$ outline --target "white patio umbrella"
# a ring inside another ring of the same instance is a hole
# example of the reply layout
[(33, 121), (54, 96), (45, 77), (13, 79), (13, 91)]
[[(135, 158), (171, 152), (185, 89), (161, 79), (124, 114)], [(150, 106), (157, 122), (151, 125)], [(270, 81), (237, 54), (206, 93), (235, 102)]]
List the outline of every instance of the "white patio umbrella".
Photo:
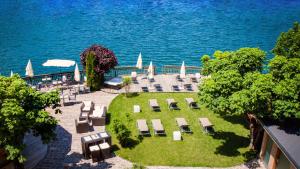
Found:
[(75, 65), (75, 61), (69, 60), (55, 59), (51, 59), (53, 60), (48, 60), (44, 63), (41, 65), (45, 66), (60, 67), (70, 67)]
[(142, 69), (143, 68), (142, 65), (142, 55), (140, 51), (138, 58), (136, 65), (136, 66), (138, 69)]
[(11, 69), (10, 76), (11, 78), (14, 74), (12, 70)]
[(180, 78), (182, 78), (182, 79), (186, 77), (186, 70), (185, 65), (183, 60), (182, 65), (180, 71)]
[(32, 66), (30, 59), (29, 59), (28, 63), (26, 67), (26, 71), (25, 75), (29, 77), (33, 77), (34, 75), (33, 69)]
[(80, 82), (80, 74), (79, 69), (77, 63), (76, 64), (74, 72), (74, 79), (76, 82)]

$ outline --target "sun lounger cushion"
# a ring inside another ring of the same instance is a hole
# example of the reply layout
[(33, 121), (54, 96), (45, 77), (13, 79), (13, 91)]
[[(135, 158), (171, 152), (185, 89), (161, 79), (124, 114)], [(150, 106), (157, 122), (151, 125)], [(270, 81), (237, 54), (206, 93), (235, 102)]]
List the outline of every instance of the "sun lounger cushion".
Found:
[(205, 128), (208, 127), (212, 127), (213, 125), (209, 120), (208, 118), (199, 118), (199, 121), (201, 125)]
[(185, 119), (186, 118), (176, 118), (177, 125), (180, 127), (184, 126), (188, 126), (188, 124)]
[(150, 106), (153, 107), (159, 107), (159, 106), (156, 99), (150, 99), (149, 102)]
[(139, 130), (139, 131), (144, 132), (148, 132), (149, 130), (149, 128), (148, 127), (145, 119), (140, 119), (138, 120), (137, 121), (137, 126)]
[(164, 128), (163, 127), (160, 119), (153, 119), (152, 122), (153, 129), (156, 131), (164, 131)]

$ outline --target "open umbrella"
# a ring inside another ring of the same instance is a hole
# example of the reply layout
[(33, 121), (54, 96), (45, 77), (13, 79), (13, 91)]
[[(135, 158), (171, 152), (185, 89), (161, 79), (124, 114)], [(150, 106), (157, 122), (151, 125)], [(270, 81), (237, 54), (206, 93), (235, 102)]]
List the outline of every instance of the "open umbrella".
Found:
[(143, 68), (142, 65), (142, 55), (140, 51), (138, 58), (136, 66), (138, 69), (142, 69)]
[(80, 82), (80, 74), (79, 69), (77, 63), (76, 64), (74, 72), (74, 79), (76, 82)]
[(53, 60), (47, 60), (44, 64), (43, 62), (43, 66), (47, 66), (58, 67), (68, 67), (73, 66), (75, 65), (75, 61), (69, 60), (55, 59), (51, 59)]
[(183, 60), (182, 65), (180, 71), (180, 78), (182, 78), (182, 79), (186, 77), (186, 70), (185, 65)]
[(26, 71), (25, 75), (29, 77), (33, 77), (34, 75), (33, 69), (32, 66), (30, 59), (29, 59), (28, 63), (26, 67)]

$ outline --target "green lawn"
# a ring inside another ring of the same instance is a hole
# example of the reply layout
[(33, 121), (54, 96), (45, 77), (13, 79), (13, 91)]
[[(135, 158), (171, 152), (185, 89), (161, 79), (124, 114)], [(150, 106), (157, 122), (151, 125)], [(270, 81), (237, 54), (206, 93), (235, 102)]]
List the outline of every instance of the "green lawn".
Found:
[[(241, 117), (231, 117), (226, 120), (205, 108), (201, 107), (198, 111), (189, 109), (185, 102), (184, 98), (191, 97), (197, 100), (197, 93), (142, 93), (128, 98), (121, 94), (115, 98), (109, 107), (108, 114), (110, 121), (107, 128), (112, 135), (114, 145), (115, 144), (116, 154), (133, 162), (145, 165), (157, 165), (180, 166), (194, 166), (225, 167), (238, 165), (247, 161), (248, 148), (249, 140), (248, 136), (249, 132), (244, 126), (246, 121)], [(141, 142), (137, 142), (135, 146), (128, 148), (122, 148), (118, 143), (111, 129), (112, 121), (117, 118), (121, 119), (128, 127), (132, 131), (132, 140), (138, 140), (138, 131), (136, 127), (136, 119), (146, 119), (151, 132), (151, 137), (145, 137)], [(178, 130), (175, 119), (177, 117), (184, 117), (190, 125), (193, 134), (183, 134), (183, 141), (172, 141), (172, 132)], [(207, 117), (214, 124), (215, 134), (211, 135), (203, 133), (198, 122), (198, 117)], [(154, 136), (150, 120), (156, 118), (160, 118), (168, 136), (164, 137)], [(173, 98), (177, 101), (181, 110), (168, 111), (166, 100), (168, 98)], [(161, 112), (152, 112), (148, 105), (148, 99), (157, 99), (161, 108)], [(141, 105), (142, 113), (133, 113), (133, 104)]]

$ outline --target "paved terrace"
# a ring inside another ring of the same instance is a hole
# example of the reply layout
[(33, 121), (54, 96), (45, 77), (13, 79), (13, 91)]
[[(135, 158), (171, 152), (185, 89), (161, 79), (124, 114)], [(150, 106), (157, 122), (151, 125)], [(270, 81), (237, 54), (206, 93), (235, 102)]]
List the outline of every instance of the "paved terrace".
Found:
[[(57, 135), (57, 139), (49, 144), (47, 148), (36, 149), (36, 154), (46, 154), (45, 158), (39, 162), (35, 169), (51, 169), (74, 168), (80, 168), (84, 169), (91, 168), (96, 168), (103, 169), (107, 168), (118, 169), (128, 168), (132, 167), (132, 163), (120, 157), (116, 156), (112, 158), (108, 159), (102, 163), (92, 163), (92, 161), (84, 159), (82, 155), (80, 137), (103, 131), (105, 130), (105, 127), (93, 127), (88, 133), (80, 134), (76, 133), (74, 119), (79, 118), (81, 101), (85, 100), (89, 100), (94, 101), (95, 105), (99, 105), (99, 104), (108, 106), (111, 102), (117, 95), (117, 94), (102, 91), (99, 91), (86, 94), (81, 94), (77, 96), (77, 103), (69, 106), (61, 107), (63, 114), (55, 114), (50, 110), (49, 110), (53, 116), (59, 120), (59, 124), (56, 130)], [(155, 80), (157, 81), (153, 84), (160, 83), (163, 88), (164, 92), (170, 92), (172, 84), (181, 84), (176, 81), (174, 75), (160, 75), (155, 77)], [(143, 79), (143, 77), (138, 77), (139, 84), (133, 84), (130, 91), (140, 91), (140, 87), (145, 85), (149, 85), (148, 79)], [(229, 168), (227, 169), (238, 169), (259, 168), (256, 161), (249, 164), (237, 166)], [(189, 167), (174, 167), (152, 166), (151, 169), (193, 169)], [(28, 166), (33, 165), (29, 163), (37, 163), (37, 161), (34, 161), (31, 157), (31, 161), (27, 164)], [(197, 169), (209, 169), (204, 167), (197, 167)], [(196, 89), (197, 84), (193, 84), (193, 88)], [(40, 147), (40, 143), (35, 145)], [(40, 160), (38, 157), (36, 160)], [(187, 92), (183, 90), (182, 92)], [(121, 92), (124, 90), (123, 88)]]

